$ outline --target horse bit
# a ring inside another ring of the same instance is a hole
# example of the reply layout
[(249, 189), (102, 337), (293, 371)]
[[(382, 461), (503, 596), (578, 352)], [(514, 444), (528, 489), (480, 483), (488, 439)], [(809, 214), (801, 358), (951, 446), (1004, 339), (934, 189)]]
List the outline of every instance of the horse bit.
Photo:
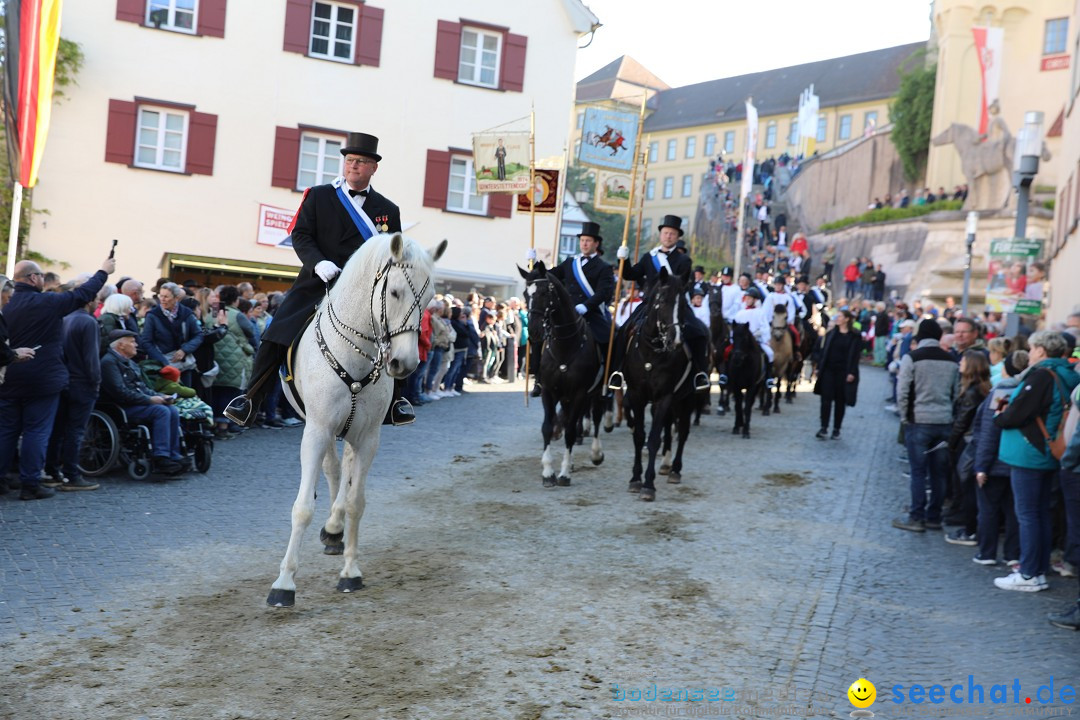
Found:
[[(396, 336), (412, 332), (419, 332), (422, 313), (420, 303), (431, 282), (429, 277), (418, 292), (407, 270), (415, 268), (412, 264), (388, 259), (376, 274), (372, 286), (369, 304), (371, 331), (370, 335), (343, 322), (335, 312), (330, 299), (330, 284), (326, 283), (326, 315), (334, 332), (343, 340), (362, 358), (372, 363), (373, 367), (365, 377), (355, 380), (333, 354), (325, 340), (321, 327), (322, 311), (316, 316), (315, 333), (319, 350), (326, 362), (348, 388), (351, 394), (351, 409), (343, 427), (337, 437), (344, 440), (354, 419), (358, 394), (367, 386), (379, 380), (389, 352), (391, 340)], [(397, 329), (389, 329), (387, 321), (387, 284), (389, 272), (394, 268), (400, 268), (414, 296), (406, 317)], [(380, 319), (377, 325), (374, 307), (375, 291), (381, 281), (383, 284)], [(368, 353), (358, 345), (356, 341), (367, 341), (376, 347), (375, 355)], [(384, 328), (382, 335), (378, 335), (378, 327)], [(350, 333), (356, 340), (346, 335)]]

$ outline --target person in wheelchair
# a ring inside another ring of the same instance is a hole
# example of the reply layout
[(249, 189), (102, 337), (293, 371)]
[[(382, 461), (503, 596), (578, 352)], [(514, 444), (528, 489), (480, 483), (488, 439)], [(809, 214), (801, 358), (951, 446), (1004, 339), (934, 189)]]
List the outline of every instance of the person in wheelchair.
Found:
[(179, 413), (170, 396), (154, 393), (146, 384), (142, 372), (132, 359), (137, 351), (137, 334), (128, 330), (118, 329), (110, 332), (108, 336), (109, 348), (101, 358), (101, 400), (114, 403), (122, 407), (131, 421), (149, 425), (153, 449), (152, 468), (154, 472), (162, 474), (178, 474), (193, 470), (193, 462), (180, 451), (181, 430)]

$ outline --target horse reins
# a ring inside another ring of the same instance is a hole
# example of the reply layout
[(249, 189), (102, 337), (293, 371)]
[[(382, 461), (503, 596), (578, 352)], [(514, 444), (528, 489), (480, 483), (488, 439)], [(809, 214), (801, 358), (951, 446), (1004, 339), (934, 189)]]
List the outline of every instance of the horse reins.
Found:
[[(428, 277), (418, 293), (408, 270), (415, 268), (409, 263), (394, 261), (391, 257), (376, 274), (369, 299), (370, 335), (343, 322), (334, 311), (330, 297), (330, 283), (325, 284), (326, 296), (325, 313), (334, 332), (343, 340), (362, 358), (372, 363), (372, 368), (363, 378), (355, 379), (331, 352), (321, 329), (322, 310), (317, 314), (315, 324), (315, 336), (320, 353), (329, 366), (349, 389), (351, 396), (351, 409), (342, 429), (337, 435), (338, 440), (345, 438), (355, 417), (358, 394), (367, 386), (379, 380), (389, 352), (391, 340), (396, 336), (412, 332), (419, 332), (422, 315), (420, 303), (431, 282)], [(396, 330), (389, 329), (387, 319), (387, 282), (389, 273), (392, 268), (400, 268), (414, 296), (407, 313), (407, 317)], [(381, 281), (382, 285), (380, 320), (377, 325), (374, 309), (376, 289)], [(376, 347), (375, 355), (370, 354), (358, 345), (357, 341), (369, 342)], [(379, 327), (384, 329), (380, 336)], [(346, 336), (346, 332), (351, 333), (352, 337)]]

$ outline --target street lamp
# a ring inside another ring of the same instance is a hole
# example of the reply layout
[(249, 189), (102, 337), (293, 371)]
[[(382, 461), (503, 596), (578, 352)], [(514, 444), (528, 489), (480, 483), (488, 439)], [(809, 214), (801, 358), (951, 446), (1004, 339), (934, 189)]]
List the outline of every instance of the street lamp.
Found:
[[(1025, 238), (1031, 185), (1038, 171), (1043, 142), (1043, 126), (1044, 114), (1040, 111), (1027, 111), (1024, 117), (1024, 126), (1017, 132), (1014, 156), (1013, 183), (1018, 195), (1014, 237), (1020, 239)], [(1007, 314), (1005, 333), (1011, 336), (1019, 332), (1020, 316), (1014, 312)]]
[(973, 247), (975, 240), (978, 221), (978, 211), (970, 211), (967, 216), (966, 223), (966, 258), (963, 283), (962, 308), (961, 312), (963, 317), (968, 317), (969, 296)]

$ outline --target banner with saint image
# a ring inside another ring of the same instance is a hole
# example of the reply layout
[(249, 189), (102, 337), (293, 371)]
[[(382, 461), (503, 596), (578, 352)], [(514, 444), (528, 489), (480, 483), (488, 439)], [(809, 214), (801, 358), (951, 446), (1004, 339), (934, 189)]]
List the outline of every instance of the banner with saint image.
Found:
[(588, 107), (585, 111), (578, 160), (584, 164), (601, 168), (630, 172), (634, 164), (638, 119), (637, 114), (630, 112), (623, 112), (601, 107)]
[(515, 194), (526, 193), (529, 188), (530, 173), (529, 166), (529, 140), (530, 136), (528, 132), (507, 132), (503, 133), (481, 133), (473, 135), (473, 160), (478, 193), (506, 193)]

